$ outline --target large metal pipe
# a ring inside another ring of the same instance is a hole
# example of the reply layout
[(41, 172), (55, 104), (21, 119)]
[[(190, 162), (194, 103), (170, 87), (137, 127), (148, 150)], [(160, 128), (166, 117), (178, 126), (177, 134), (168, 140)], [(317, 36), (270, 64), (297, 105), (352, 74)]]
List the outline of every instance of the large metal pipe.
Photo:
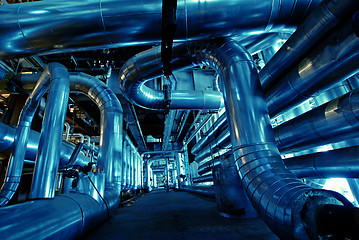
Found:
[(284, 159), (284, 162), (291, 172), (300, 178), (358, 178), (359, 174), (359, 147), (357, 146), (355, 147), (345, 148), (341, 149), (333, 150), (325, 152), (320, 152), (316, 153), (292, 158)]
[(353, 32), (353, 22), (359, 21), (359, 18), (354, 17), (348, 20), (335, 31), (313, 50), (297, 65), (281, 79), (265, 93), (265, 97), (270, 115), (274, 116), (284, 110), (294, 106), (308, 98), (320, 90), (323, 90), (329, 87), (334, 83), (345, 80), (355, 74), (359, 71), (359, 54), (357, 50), (359, 47), (359, 32)]
[[(1, 59), (17, 58), (42, 53), (54, 53), (89, 50), (104, 48), (114, 48), (137, 45), (161, 43), (161, 35), (162, 5), (160, 0), (150, 0), (122, 1), (120, 9), (116, 0), (87, 0), (79, 2), (66, 2), (58, 0), (53, 1), (44, 1), (21, 4), (11, 4), (2, 6), (0, 10), (0, 20), (2, 24), (0, 35), (2, 40), (0, 44), (1, 54)], [(233, 35), (266, 32), (278, 32), (284, 29), (291, 31), (303, 20), (306, 15), (319, 5), (320, 0), (288, 0), (284, 2), (279, 0), (263, 0), (259, 3), (248, 0), (214, 1), (190, 1), (180, 0), (177, 4), (177, 20), (176, 41), (196, 40)], [(222, 24), (217, 24), (219, 18)]]
[[(1, 236), (10, 239), (18, 239), (23, 238), (25, 233), (27, 238), (40, 239), (44, 238), (59, 239), (67, 238), (72, 239), (77, 238), (88, 229), (104, 220), (110, 216), (118, 206), (121, 187), (120, 172), (121, 152), (117, 147), (122, 145), (122, 110), (119, 102), (117, 98), (109, 88), (102, 82), (93, 77), (83, 74), (76, 74), (71, 76), (71, 81), (72, 89), (87, 94), (91, 99), (95, 101), (100, 108), (102, 118), (101, 127), (98, 167), (100, 171), (105, 173), (106, 179), (106, 190), (102, 199), (104, 202), (98, 202), (88, 195), (82, 194), (76, 194), (62, 195), (50, 200), (45, 200), (33, 201), (0, 209), (0, 215), (3, 216), (0, 220), (0, 230)], [(109, 147), (103, 145), (112, 143)]]
[[(66, 86), (61, 84), (61, 81), (68, 82), (68, 74), (65, 67), (56, 63), (52, 63), (47, 67), (37, 83), (33, 91), (29, 96), (20, 115), (15, 134), (15, 142), (14, 149), (10, 158), (7, 170), (4, 184), (2, 186), (0, 194), (0, 206), (4, 206), (13, 196), (20, 182), (25, 155), (24, 149), (26, 149), (30, 131), (31, 124), (36, 110), (39, 104), (41, 99), (50, 87), (51, 89), (51, 99), (52, 105), (57, 93), (62, 101), (67, 101), (68, 89), (66, 91)], [(61, 141), (66, 110), (66, 103), (59, 106), (59, 109), (51, 109), (47, 110), (47, 115), (45, 124), (47, 125), (45, 128), (49, 127), (51, 123), (48, 114), (59, 111), (58, 120), (62, 122), (59, 129), (55, 128), (56, 131), (61, 130), (61, 136), (60, 140), (48, 139), (46, 138), (51, 137), (44, 134), (40, 137), (40, 141), (43, 146), (39, 146), (39, 154), (44, 155), (39, 157), (42, 158), (47, 155), (50, 150), (49, 147), (53, 147), (53, 151), (49, 156), (53, 161), (58, 161), (60, 151), (59, 147), (55, 146), (53, 141), (57, 142)], [(55, 175), (57, 172), (58, 163), (51, 163), (51, 172), (55, 171)], [(60, 92), (56, 92), (57, 86), (60, 90)], [(47, 140), (51, 140), (51, 142), (46, 143)], [(63, 108), (65, 104), (65, 111), (61, 108)], [(56, 138), (58, 134), (54, 133)], [(43, 162), (45, 158), (40, 161)], [(53, 190), (55, 187), (54, 183)]]
[[(15, 136), (15, 129), (5, 124), (0, 122), (0, 150), (1, 152), (5, 151), (6, 152), (10, 151), (11, 147), (13, 147)], [(35, 131), (31, 130), (29, 134), (27, 145), (25, 152), (25, 159), (35, 163), (36, 154), (38, 149), (40, 138), (40, 133)], [(60, 167), (65, 166), (68, 162), (76, 146), (72, 144), (62, 140), (61, 148), (60, 157)], [(78, 157), (74, 163), (76, 165), (83, 166), (87, 165), (91, 160), (82, 153), (79, 153)]]
[(83, 93), (96, 103), (100, 110), (101, 115), (100, 136), (100, 143), (97, 163), (97, 167), (101, 172), (105, 172), (106, 180), (106, 188), (111, 188), (118, 194), (120, 194), (121, 188), (122, 156), (122, 143), (123, 139), (122, 135), (123, 113), (121, 105), (117, 97), (109, 88), (106, 84), (89, 75), (81, 73), (77, 74), (73, 73), (70, 76), (70, 90), (77, 91)]
[[(47, 68), (46, 67), (38, 81), (44, 81), (43, 79), (49, 78), (52, 79), (48, 93), (42, 126), (38, 152), (37, 154), (35, 166), (30, 195), (30, 199), (49, 198), (54, 198), (55, 194), (57, 174), (59, 165), (61, 148), (58, 143), (62, 141), (62, 136), (64, 128), (68, 100), (70, 88), (69, 87), (69, 74), (66, 68), (59, 64), (50, 63)], [(18, 148), (16, 144), (14, 148)]]
[(281, 77), (290, 70), (290, 67), (297, 63), (310, 49), (324, 38), (327, 33), (335, 27), (338, 23), (351, 16), (359, 8), (359, 4), (357, 0), (324, 0), (319, 5), (298, 27), (296, 31), (286, 42), (281, 48), (261, 71), (259, 75), (263, 89), (267, 89), (271, 86)]
[[(263, 97), (258, 75), (251, 57), (243, 47), (232, 41), (225, 41), (221, 43), (217, 43), (216, 48), (210, 45), (192, 53), (200, 53), (198, 61), (210, 66), (219, 72), (224, 83), (226, 112), (231, 133), (231, 139), (236, 163), (238, 171), (249, 198), (254, 206), (270, 228), (281, 238), (294, 239), (309, 239), (312, 233), (316, 234), (317, 230), (313, 225), (307, 224), (306, 220), (315, 221), (315, 216), (309, 216), (304, 207), (310, 205), (309, 211), (318, 211), (323, 204), (331, 203), (341, 205), (351, 205), (343, 196), (333, 192), (321, 190), (315, 190), (307, 186), (297, 179), (284, 165), (276, 146), (265, 101)], [(320, 204), (316, 199), (321, 199)]]
[(274, 129), (276, 144), (282, 152), (302, 150), (326, 144), (354, 138), (358, 136), (359, 122), (359, 88), (353, 91), (348, 93), (321, 106), (280, 125)]

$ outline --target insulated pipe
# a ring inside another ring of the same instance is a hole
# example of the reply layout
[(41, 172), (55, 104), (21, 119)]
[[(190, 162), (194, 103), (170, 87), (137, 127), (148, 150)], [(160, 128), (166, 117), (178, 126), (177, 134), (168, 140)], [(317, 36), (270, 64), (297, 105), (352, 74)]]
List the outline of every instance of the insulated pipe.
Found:
[(44, 70), (39, 80), (40, 82), (49, 77), (51, 81), (46, 103), (44, 116), (42, 126), (38, 152), (35, 162), (35, 166), (30, 195), (30, 199), (49, 198), (55, 198), (56, 181), (60, 158), (61, 147), (58, 143), (62, 141), (62, 136), (64, 128), (68, 100), (70, 88), (69, 87), (69, 74), (66, 68), (62, 65), (55, 63), (51, 63)]
[(329, 152), (322, 152), (285, 159), (284, 158), (284, 162), (291, 172), (300, 178), (358, 178), (359, 174), (359, 146), (354, 147), (346, 148), (328, 151)]
[[(86, 0), (81, 2), (55, 0), (16, 4), (12, 4), (1, 6), (0, 13), (0, 20), (2, 24), (0, 35), (2, 40), (0, 44), (1, 53), (0, 59), (18, 58), (41, 53), (57, 53), (98, 49), (124, 47), (128, 46), (161, 43), (161, 37), (162, 3), (158, 0), (122, 1), (119, 9), (117, 0)], [(180, 0), (177, 4), (177, 10), (176, 17), (178, 25), (176, 32), (176, 41), (198, 40), (225, 36), (266, 32), (279, 32), (284, 29), (292, 31), (299, 22), (320, 3), (320, 0), (289, 0), (285, 1), (275, 0), (263, 0), (259, 3), (248, 0), (214, 1), (190, 1)], [(220, 18), (221, 24), (217, 24)]]
[[(126, 188), (127, 180), (127, 163), (128, 165), (127, 160), (128, 162), (127, 157), (127, 144), (125, 140), (123, 138), (123, 157), (122, 174), (122, 180), (123, 178), (122, 185), (122, 189), (125, 189)], [(125, 134), (127, 133), (123, 132), (123, 136), (125, 136)]]
[[(316, 234), (317, 230), (314, 225), (307, 224), (308, 221), (315, 221), (316, 216), (307, 215), (320, 209), (322, 205), (331, 203), (341, 205), (351, 205), (344, 197), (334, 192), (322, 190), (315, 190), (305, 185), (293, 175), (289, 171), (284, 165), (276, 146), (265, 101), (263, 97), (257, 71), (251, 57), (243, 47), (232, 41), (225, 41), (216, 45), (204, 45), (191, 52), (198, 56), (198, 61), (211, 67), (220, 73), (224, 84), (225, 94), (226, 113), (231, 133), (231, 139), (236, 163), (238, 171), (249, 198), (254, 206), (270, 228), (281, 238), (292, 239), (309, 239), (311, 234)], [(305, 207), (309, 207), (307, 212)]]
[(70, 87), (72, 91), (77, 91), (83, 93), (96, 103), (100, 110), (101, 115), (100, 136), (100, 141), (97, 164), (97, 167), (100, 171), (105, 173), (106, 184), (106, 188), (111, 189), (117, 194), (119, 195), (121, 190), (122, 154), (122, 143), (123, 139), (122, 135), (123, 113), (121, 105), (117, 97), (106, 84), (89, 75), (81, 73), (76, 74), (72, 73), (70, 76)]
[(359, 2), (356, 0), (324, 0), (319, 5), (298, 27), (294, 34), (293, 34), (259, 73), (259, 77), (261, 81), (262, 88), (266, 91), (266, 89), (274, 84), (277, 79), (281, 77), (290, 70), (290, 67), (300, 60), (315, 44), (319, 43), (321, 39), (340, 22), (349, 17), (359, 8)]
[(342, 96), (297, 117), (280, 125), (274, 129), (276, 144), (282, 152), (307, 149), (313, 147), (336, 142), (357, 137), (359, 128), (359, 88)]
[(202, 150), (204, 146), (208, 144), (208, 142), (215, 140), (215, 136), (221, 131), (225, 128), (224, 132), (227, 128), (227, 119), (225, 114), (222, 114), (211, 127), (204, 135), (206, 135), (202, 138), (201, 138), (199, 142), (198, 142), (192, 147), (191, 152), (195, 156), (198, 152)]
[(317, 47), (313, 50), (297, 65), (273, 86), (265, 93), (265, 97), (270, 115), (274, 116), (284, 110), (294, 106), (305, 99), (310, 97), (319, 90), (322, 90), (331, 86), (333, 83), (344, 80), (359, 72), (359, 32), (353, 32), (353, 25), (358, 24), (359, 20), (359, 12), (342, 25)]
[[(13, 147), (15, 136), (15, 129), (3, 123), (0, 123), (0, 151), (9, 151)], [(35, 131), (31, 130), (29, 136), (25, 153), (25, 160), (31, 160), (34, 164), (37, 152), (40, 138), (40, 133)], [(75, 149), (75, 145), (64, 141), (63, 140), (61, 145), (60, 160), (60, 167), (65, 166), (68, 162), (74, 149)], [(85, 166), (90, 162), (89, 158), (80, 153), (74, 164), (76, 165)]]
[[(49, 99), (52, 104), (57, 93), (62, 101), (67, 101), (66, 94), (66, 79), (68, 79), (68, 74), (65, 67), (56, 63), (51, 63), (46, 68), (44, 72), (41, 76), (34, 89), (28, 98), (23, 108), (16, 128), (14, 148), (8, 164), (4, 183), (0, 191), (0, 206), (5, 206), (14, 194), (20, 182), (25, 155), (24, 149), (26, 149), (30, 132), (31, 123), (41, 99), (48, 89), (51, 88), (51, 97)], [(58, 161), (59, 153), (59, 148), (55, 145), (53, 141), (57, 142), (61, 141), (65, 116), (66, 112), (62, 110), (63, 105), (67, 106), (60, 101), (59, 109), (55, 109), (59, 114), (54, 113), (59, 119), (54, 119), (60, 126), (55, 128), (54, 137), (57, 137), (57, 131), (61, 129), (61, 136), (60, 140), (52, 139), (52, 136), (49, 136), (44, 133), (40, 138), (40, 142), (43, 146), (40, 145), (38, 151), (42, 156), (39, 156), (41, 163), (44, 161), (43, 157), (48, 154), (49, 146), (53, 147), (53, 151), (49, 156), (52, 161)], [(49, 118), (48, 114), (53, 113), (54, 109), (50, 109), (54, 104), (48, 107), (46, 121), (44, 118), (43, 130), (47, 129), (50, 125), (51, 121)], [(49, 167), (51, 167), (51, 174), (56, 176), (58, 163), (52, 162)], [(59, 87), (60, 91), (56, 93), (56, 87)], [(65, 81), (65, 84), (61, 85), (61, 81)], [(42, 165), (38, 164), (38, 169)], [(63, 120), (61, 124), (58, 122)], [(50, 179), (47, 177), (46, 181)], [(46, 143), (47, 140), (51, 141)], [(53, 187), (55, 189), (55, 183)]]

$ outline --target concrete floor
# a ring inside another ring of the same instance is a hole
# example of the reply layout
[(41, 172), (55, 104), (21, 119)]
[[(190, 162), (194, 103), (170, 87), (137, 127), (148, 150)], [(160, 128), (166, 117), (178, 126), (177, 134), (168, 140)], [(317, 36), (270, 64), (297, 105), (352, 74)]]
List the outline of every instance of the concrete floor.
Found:
[(260, 219), (229, 219), (218, 215), (214, 199), (210, 199), (185, 192), (180, 192), (157, 190), (140, 197), (135, 201), (119, 208), (113, 218), (88, 234), (83, 238), (87, 240), (110, 239), (148, 239), (165, 240), (169, 239), (174, 240), (183, 240), (187, 239), (194, 240), (205, 240), (217, 239), (224, 240), (228, 239), (249, 240), (279, 240)]

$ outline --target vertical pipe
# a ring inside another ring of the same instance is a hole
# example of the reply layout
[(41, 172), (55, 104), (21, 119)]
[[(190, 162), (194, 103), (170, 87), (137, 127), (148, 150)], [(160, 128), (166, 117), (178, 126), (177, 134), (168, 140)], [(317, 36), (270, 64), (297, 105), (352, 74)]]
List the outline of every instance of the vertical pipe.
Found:
[(127, 141), (127, 148), (126, 146), (127, 150), (127, 175), (126, 173), (127, 179), (127, 189), (130, 189), (131, 187), (131, 149), (129, 144), (127, 140), (126, 143)]
[[(125, 140), (123, 140), (123, 157), (122, 174), (122, 178), (123, 180), (122, 185), (122, 189), (125, 189), (126, 188), (127, 180), (127, 151), (126, 144), (127, 144)], [(123, 137), (125, 134), (126, 133), (123, 133)]]
[(69, 75), (66, 68), (64, 66), (57, 64), (55, 65), (49, 64), (49, 71), (52, 79), (47, 99), (45, 110), (38, 151), (36, 161), (30, 196), (31, 199), (42, 198), (52, 198), (55, 196), (56, 184), (56, 179), (60, 157), (60, 148), (57, 144), (62, 141), (62, 138), (69, 94)]

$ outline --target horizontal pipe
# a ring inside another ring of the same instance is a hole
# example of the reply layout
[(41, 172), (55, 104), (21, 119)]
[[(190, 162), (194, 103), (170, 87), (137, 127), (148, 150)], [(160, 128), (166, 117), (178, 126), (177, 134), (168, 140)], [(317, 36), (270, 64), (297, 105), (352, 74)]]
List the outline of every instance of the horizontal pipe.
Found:
[(359, 174), (359, 147), (358, 146), (354, 147), (340, 149), (325, 152), (321, 152), (285, 159), (284, 158), (284, 162), (291, 172), (300, 178), (358, 178)]
[(227, 128), (226, 114), (222, 114), (211, 127), (205, 134), (204, 132), (204, 137), (203, 137), (192, 147), (191, 152), (194, 155), (196, 155), (199, 151), (203, 149), (203, 147), (209, 143), (209, 142), (214, 140), (216, 135), (225, 128)]
[(198, 183), (209, 182), (213, 182), (213, 178), (212, 173), (198, 177), (192, 179), (193, 183), (196, 183), (194, 184)]
[(359, 18), (355, 20), (355, 16), (348, 20), (342, 25), (338, 26), (338, 29), (329, 36), (318, 46), (313, 50), (299, 63), (273, 86), (265, 92), (265, 97), (270, 115), (274, 116), (285, 110), (295, 106), (302, 101), (313, 96), (317, 91), (326, 89), (339, 81), (344, 80), (359, 72), (359, 54), (357, 50), (359, 47), (359, 36), (353, 30), (353, 21), (359, 21)]
[(329, 31), (333, 29), (338, 23), (350, 17), (359, 8), (359, 4), (357, 0), (326, 0), (321, 2), (317, 8), (300, 24), (295, 32), (278, 51), (259, 73), (259, 77), (261, 81), (262, 88), (266, 91), (271, 86), (281, 77), (290, 70), (290, 67), (294, 65), (315, 45), (321, 41)]
[[(86, 0), (79, 2), (55, 0), (51, 1), (43, 1), (20, 4), (12, 4), (1, 6), (0, 13), (0, 21), (2, 25), (0, 31), (1, 41), (0, 46), (1, 51), (0, 59), (18, 58), (41, 53), (60, 53), (74, 51), (80, 51), (109, 48), (116, 48), (137, 45), (156, 44), (161, 42), (162, 20), (162, 5), (160, 0), (148, 0), (122, 1), (120, 9), (116, 0)], [(188, 41), (234, 35), (267, 32), (279, 32), (283, 30), (293, 31), (298, 23), (319, 4), (321, 0), (288, 0), (284, 2), (279, 0), (263, 0), (260, 5), (248, 0), (214, 1), (188, 1), (180, 0), (177, 4), (177, 20), (176, 41)], [(217, 24), (220, 18), (221, 24)]]
[(212, 198), (215, 198), (215, 190), (213, 186), (201, 186), (191, 185), (189, 186), (182, 186), (181, 189), (187, 192), (193, 193), (204, 196)]
[(357, 89), (351, 92), (350, 92), (319, 107), (297, 117), (280, 125), (274, 129), (276, 144), (281, 151), (295, 151), (302, 150), (330, 143), (333, 143), (352, 138), (358, 137), (359, 123), (359, 90)]

